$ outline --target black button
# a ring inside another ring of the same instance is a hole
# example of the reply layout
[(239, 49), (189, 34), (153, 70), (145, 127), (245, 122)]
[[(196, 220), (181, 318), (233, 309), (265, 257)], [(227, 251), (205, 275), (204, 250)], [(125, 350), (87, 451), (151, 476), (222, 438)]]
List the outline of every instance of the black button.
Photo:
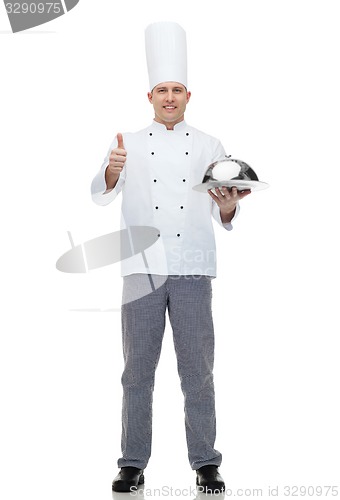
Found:
[(182, 206), (179, 208), (183, 209), (185, 207)]
[(157, 182), (157, 179), (154, 179), (154, 182)]
[(156, 235), (159, 237), (160, 237), (160, 234)]
[(190, 153), (187, 152), (184, 154), (188, 155)]
[(180, 234), (177, 234), (177, 237), (180, 237)]
[(186, 179), (183, 179), (183, 182), (186, 182)]
[(187, 131), (186, 136), (189, 136), (189, 133)]
[(154, 155), (154, 152), (151, 152), (151, 155)]
[(154, 134), (150, 133), (148, 134), (151, 136)]
[(158, 209), (160, 207), (156, 206), (155, 209)]

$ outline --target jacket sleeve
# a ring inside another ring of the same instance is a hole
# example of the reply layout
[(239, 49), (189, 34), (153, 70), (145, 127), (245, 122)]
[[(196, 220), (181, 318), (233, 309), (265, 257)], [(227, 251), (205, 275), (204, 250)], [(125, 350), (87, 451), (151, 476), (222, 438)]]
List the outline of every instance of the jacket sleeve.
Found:
[[(220, 214), (220, 210), (216, 202), (211, 198), (211, 212), (213, 217), (218, 223), (220, 225), (229, 231), (233, 229), (232, 223), (238, 215), (240, 210), (239, 204), (237, 204), (235, 214), (231, 222), (227, 223), (222, 222)], [(226, 154), (224, 149), (220, 141), (216, 139), (216, 143), (214, 144), (213, 157), (212, 163), (218, 161), (225, 159), (227, 155)]]
[(91, 185), (91, 193), (92, 199), (96, 204), (104, 206), (108, 204), (114, 200), (122, 189), (125, 182), (126, 173), (125, 166), (120, 174), (116, 185), (113, 189), (107, 190), (106, 188), (105, 173), (106, 169), (109, 164), (109, 158), (112, 150), (117, 147), (117, 138), (116, 138), (111, 144), (107, 154), (99, 171), (93, 179)]

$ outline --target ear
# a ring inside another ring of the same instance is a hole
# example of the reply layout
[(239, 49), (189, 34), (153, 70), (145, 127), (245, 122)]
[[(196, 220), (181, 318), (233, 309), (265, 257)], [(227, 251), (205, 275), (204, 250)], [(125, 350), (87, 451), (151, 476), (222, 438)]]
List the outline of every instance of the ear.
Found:
[(189, 91), (187, 91), (187, 103), (188, 103), (191, 97), (191, 92)]
[(151, 92), (147, 92), (149, 93), (147, 94), (149, 102), (152, 103), (152, 97), (153, 97)]

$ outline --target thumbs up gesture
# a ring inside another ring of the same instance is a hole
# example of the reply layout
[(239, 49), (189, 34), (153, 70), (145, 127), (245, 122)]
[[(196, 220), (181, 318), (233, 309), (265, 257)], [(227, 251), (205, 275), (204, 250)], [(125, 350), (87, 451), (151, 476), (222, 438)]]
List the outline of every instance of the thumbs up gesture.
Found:
[(108, 174), (113, 177), (118, 178), (125, 164), (126, 160), (127, 153), (124, 147), (123, 138), (122, 134), (118, 132), (117, 137), (118, 144), (116, 148), (111, 151), (109, 159)]
[(124, 147), (123, 138), (122, 134), (118, 132), (117, 137), (118, 144), (116, 148), (112, 150), (109, 159), (109, 164), (106, 169), (105, 174), (105, 178), (107, 190), (112, 190), (115, 186), (117, 182), (121, 172), (125, 164), (126, 160), (127, 153)]

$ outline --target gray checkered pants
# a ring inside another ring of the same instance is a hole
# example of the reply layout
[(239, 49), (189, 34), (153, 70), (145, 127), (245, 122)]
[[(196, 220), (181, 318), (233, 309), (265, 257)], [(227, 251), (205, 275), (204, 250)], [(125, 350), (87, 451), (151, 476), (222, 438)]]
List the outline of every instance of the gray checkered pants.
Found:
[(146, 468), (151, 452), (152, 424), (152, 402), (155, 372), (160, 356), (167, 308), (172, 329), (179, 376), (184, 397), (185, 411), (185, 424), (189, 461), (193, 470), (205, 465), (212, 464), (219, 466), (222, 459), (221, 453), (214, 449), (216, 429), (214, 388), (213, 381), (214, 347), (214, 332), (211, 307), (212, 292), (211, 278), (207, 276), (165, 276), (134, 274), (124, 278), (123, 291), (122, 320), (123, 350), (125, 365), (122, 377), (123, 393), (122, 426), (122, 457), (118, 461), (118, 467), (132, 466), (142, 469)]

